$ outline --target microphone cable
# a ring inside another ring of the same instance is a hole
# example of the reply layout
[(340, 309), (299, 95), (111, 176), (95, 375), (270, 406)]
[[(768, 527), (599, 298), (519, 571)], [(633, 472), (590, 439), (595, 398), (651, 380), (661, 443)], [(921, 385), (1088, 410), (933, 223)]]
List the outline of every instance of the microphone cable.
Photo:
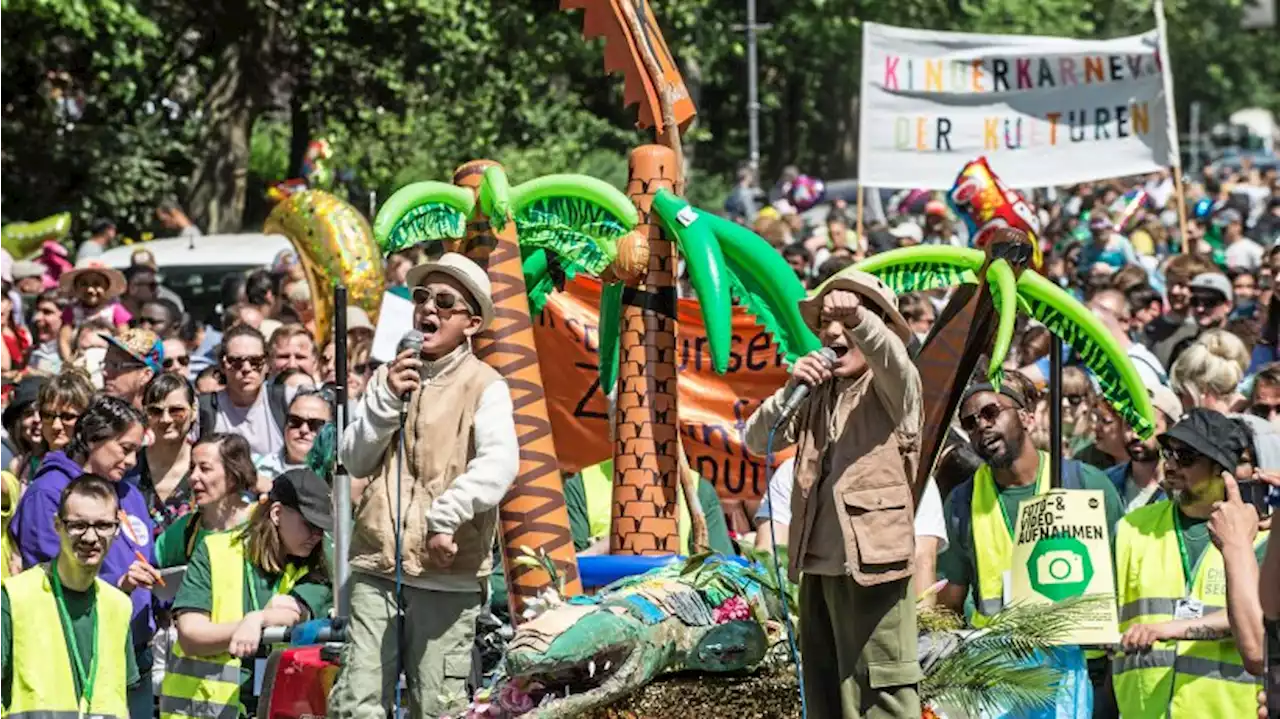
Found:
[[(797, 647), (794, 627), (790, 617), (789, 604), (778, 555), (774, 507), (771, 475), (766, 485), (765, 500), (769, 509), (769, 528), (777, 594), (783, 609), (783, 619), (789, 647), (789, 652), (794, 665), (794, 673), (796, 677), (800, 696), (802, 719), (807, 719), (807, 701), (805, 696), (802, 667)], [(784, 415), (780, 421), (774, 423), (768, 434), (766, 449), (766, 468), (773, 467), (773, 447), (776, 431), (787, 419)]]

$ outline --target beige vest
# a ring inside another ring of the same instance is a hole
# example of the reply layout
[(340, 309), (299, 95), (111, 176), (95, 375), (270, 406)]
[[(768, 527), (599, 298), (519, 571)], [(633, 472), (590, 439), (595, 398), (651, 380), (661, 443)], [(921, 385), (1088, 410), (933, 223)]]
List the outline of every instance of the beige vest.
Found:
[[(486, 577), (491, 573), (494, 536), (497, 524), (497, 508), (479, 514), (459, 527), (453, 536), (459, 550), (453, 563), (448, 569), (431, 565), (427, 552), (427, 514), (434, 500), (462, 474), (475, 454), (473, 430), (475, 413), (484, 390), (501, 376), (467, 351), (455, 364), (425, 382), (410, 398), (406, 424), (406, 455), (401, 482), (403, 573), (409, 576), (438, 574)], [(365, 491), (356, 510), (351, 545), (351, 565), (358, 570), (390, 576), (394, 571), (397, 459), (398, 431), (387, 447), (379, 472)], [(369, 385), (385, 384), (387, 368), (384, 364)]]
[(812, 397), (798, 431), (795, 485), (792, 495), (792, 521), (789, 532), (791, 578), (797, 582), (801, 571), (824, 575), (848, 574), (865, 587), (909, 577), (914, 569), (914, 503), (909, 478), (914, 477), (919, 458), (918, 428), (899, 427), (871, 386), (871, 372), (855, 380), (828, 384)]

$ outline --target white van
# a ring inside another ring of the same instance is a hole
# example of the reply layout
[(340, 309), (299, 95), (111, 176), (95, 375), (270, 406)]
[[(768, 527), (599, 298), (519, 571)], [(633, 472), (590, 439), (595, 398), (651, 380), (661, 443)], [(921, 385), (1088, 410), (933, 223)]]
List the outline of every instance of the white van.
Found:
[(293, 246), (284, 236), (255, 233), (245, 233), (165, 239), (120, 246), (104, 252), (100, 259), (108, 266), (122, 271), (129, 267), (134, 253), (144, 249), (154, 256), (163, 284), (181, 297), (188, 313), (197, 318), (208, 319), (220, 300), (219, 294), (222, 279), (229, 274), (243, 274), (271, 265), (278, 253)]

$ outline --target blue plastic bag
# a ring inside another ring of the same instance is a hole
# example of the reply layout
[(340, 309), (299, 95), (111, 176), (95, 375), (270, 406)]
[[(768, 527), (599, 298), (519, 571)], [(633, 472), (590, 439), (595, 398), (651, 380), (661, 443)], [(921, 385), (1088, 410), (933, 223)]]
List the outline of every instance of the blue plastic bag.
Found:
[(1088, 674), (1087, 666), (1083, 651), (1078, 645), (1058, 647), (1035, 663), (1048, 662), (1063, 671), (1063, 677), (1058, 686), (1054, 706), (1033, 712), (1019, 713), (984, 714), (982, 719), (1087, 719), (1092, 716), (1093, 706), (1093, 691)]

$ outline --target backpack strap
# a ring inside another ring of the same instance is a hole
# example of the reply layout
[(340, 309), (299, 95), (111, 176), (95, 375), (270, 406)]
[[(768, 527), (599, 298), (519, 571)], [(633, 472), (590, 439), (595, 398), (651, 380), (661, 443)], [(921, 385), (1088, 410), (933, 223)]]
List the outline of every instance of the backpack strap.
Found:
[(974, 479), (970, 478), (958, 486), (951, 493), (952, 507), (952, 513), (948, 520), (948, 531), (950, 537), (969, 537), (971, 532), (972, 510), (972, 504), (974, 489)]
[(215, 432), (217, 409), (217, 393), (207, 393), (197, 396), (198, 435), (202, 440)]

